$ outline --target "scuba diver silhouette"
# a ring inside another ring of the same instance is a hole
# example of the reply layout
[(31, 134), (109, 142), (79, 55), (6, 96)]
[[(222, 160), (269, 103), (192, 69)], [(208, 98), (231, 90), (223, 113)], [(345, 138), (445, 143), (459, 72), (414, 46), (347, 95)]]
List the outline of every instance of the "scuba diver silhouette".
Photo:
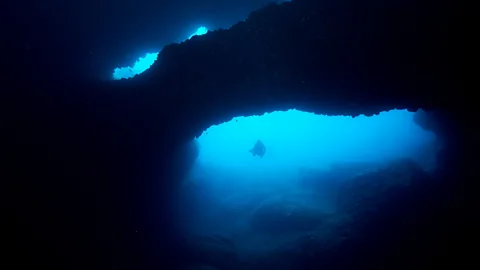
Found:
[(253, 156), (257, 156), (257, 155), (261, 157), (262, 159), (265, 154), (266, 150), (266, 149), (265, 145), (259, 140), (257, 140), (256, 144), (254, 146), (249, 152), (251, 152)]

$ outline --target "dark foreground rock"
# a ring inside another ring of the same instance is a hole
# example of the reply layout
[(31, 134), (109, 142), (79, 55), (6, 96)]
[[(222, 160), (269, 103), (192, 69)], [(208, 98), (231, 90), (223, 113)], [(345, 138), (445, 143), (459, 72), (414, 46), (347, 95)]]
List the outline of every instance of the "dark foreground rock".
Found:
[(282, 198), (262, 203), (254, 213), (251, 219), (251, 230), (257, 232), (270, 233), (277, 234), (286, 233), (294, 231), (304, 231), (315, 230), (322, 222), (327, 215), (308, 204), (303, 204), (297, 200), (290, 200)]
[(423, 267), (426, 262), (433, 262), (435, 258), (424, 252), (420, 252), (421, 248), (435, 240), (439, 231), (429, 231), (437, 224), (431, 224), (430, 216), (437, 214), (441, 215), (445, 205), (432, 195), (432, 190), (437, 189), (437, 184), (416, 164), (408, 160), (400, 160), (374, 172), (364, 174), (353, 178), (343, 183), (339, 192), (339, 208), (337, 213), (327, 219), (313, 232), (307, 232), (293, 241), (284, 244), (275, 251), (253, 259), (247, 263), (249, 269), (273, 268), (278, 269), (354, 269), (358, 265), (364, 265), (372, 269), (397, 269), (408, 262)]

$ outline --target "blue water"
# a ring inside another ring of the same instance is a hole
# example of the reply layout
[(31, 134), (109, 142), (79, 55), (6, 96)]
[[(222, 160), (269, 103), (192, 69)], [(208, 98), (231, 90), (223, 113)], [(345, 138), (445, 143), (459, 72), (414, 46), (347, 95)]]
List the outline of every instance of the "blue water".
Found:
[[(158, 54), (160, 52), (155, 52), (151, 53), (146, 53), (145, 56), (139, 57), (139, 59), (135, 62), (133, 66), (122, 67), (118, 67), (114, 69), (112, 76), (114, 80), (126, 79), (131, 78), (137, 75), (142, 73), (146, 70), (150, 68), (153, 63), (157, 60)], [(186, 40), (191, 38), (194, 36), (205, 35), (208, 31), (207, 27), (201, 26), (194, 33), (189, 36)]]
[[(350, 161), (380, 161), (402, 157), (412, 157), (419, 146), (433, 140), (435, 135), (424, 130), (413, 122), (413, 113), (399, 110), (384, 112), (379, 115), (371, 117), (361, 116), (354, 118), (346, 116), (325, 116), (293, 110), (286, 112), (276, 112), (260, 116), (244, 117), (238, 117), (229, 122), (208, 128), (197, 140), (200, 148), (198, 163), (216, 165), (233, 170), (240, 170), (236, 173), (247, 174), (254, 177), (260, 174), (279, 172), (284, 175), (288, 172), (296, 171), (300, 166), (307, 167), (326, 168), (332, 163)], [(247, 150), (251, 149), (258, 138), (267, 146), (265, 158), (253, 157)]]
[[(379, 169), (395, 160), (410, 159), (427, 172), (434, 166), (436, 138), (434, 134), (424, 130), (413, 121), (414, 113), (403, 110), (394, 110), (370, 117), (325, 116), (293, 110), (285, 112), (273, 112), (261, 116), (239, 117), (217, 126), (212, 126), (195, 139), (199, 149), (199, 155), (189, 174), (182, 184), (181, 194), (178, 200), (181, 215), (180, 228), (188, 235), (206, 237), (208, 243), (228, 253), (228, 247), (222, 246), (227, 242), (235, 246), (235, 256), (249, 256), (271, 252), (307, 233), (322, 233), (316, 219), (337, 213), (337, 183)], [(259, 139), (266, 145), (265, 157), (253, 156), (249, 151)], [(321, 175), (313, 178), (308, 175)]]

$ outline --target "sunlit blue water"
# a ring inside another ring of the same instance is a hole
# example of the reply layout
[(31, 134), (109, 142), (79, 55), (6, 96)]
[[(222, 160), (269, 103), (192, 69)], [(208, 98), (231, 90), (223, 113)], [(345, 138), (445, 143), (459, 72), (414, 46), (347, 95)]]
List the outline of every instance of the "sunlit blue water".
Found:
[[(139, 58), (132, 67), (129, 66), (125, 67), (116, 67), (112, 75), (113, 79), (117, 80), (122, 79), (127, 79), (135, 76), (142, 73), (146, 70), (150, 68), (153, 63), (157, 60), (158, 52), (148, 53), (144, 56)], [(207, 34), (208, 30), (207, 28), (202, 26), (198, 28), (196, 32), (190, 35), (187, 39), (192, 38), (194, 36)]]
[[(220, 234), (234, 242), (238, 252), (263, 252), (274, 249), (284, 242), (316, 229), (316, 218), (335, 214), (337, 210), (337, 182), (364, 172), (375, 170), (395, 160), (408, 158), (425, 167), (430, 166), (435, 154), (432, 147), (436, 142), (434, 134), (424, 130), (413, 121), (413, 112), (394, 110), (370, 117), (323, 116), (294, 110), (286, 112), (275, 112), (259, 116), (236, 118), (229, 122), (208, 128), (196, 141), (199, 148), (199, 155), (190, 173), (183, 183), (182, 192), (179, 201), (183, 218), (180, 225), (187, 233), (203, 235)], [(266, 145), (265, 157), (253, 156), (249, 151), (259, 139)], [(332, 165), (355, 169), (350, 172), (346, 170), (333, 170)]]
[(208, 29), (206, 27), (202, 26), (203, 27), (199, 27), (196, 32), (190, 35), (189, 38), (189, 39), (193, 37), (194, 36), (198, 36), (206, 34), (208, 31)]
[(135, 76), (136, 75), (140, 74), (149, 68), (157, 59), (158, 53), (147, 53), (144, 57), (140, 57), (131, 68), (130, 66), (127, 67), (120, 67), (115, 69), (113, 74), (113, 78), (117, 80), (122, 79), (127, 79)]
[[(434, 139), (434, 135), (424, 130), (413, 122), (413, 113), (406, 111), (397, 111), (384, 112), (379, 115), (371, 117), (361, 116), (354, 118), (346, 116), (325, 116), (293, 110), (286, 112), (276, 112), (260, 116), (244, 117), (238, 117), (229, 122), (208, 128), (197, 140), (200, 148), (198, 162), (214, 164), (234, 170), (247, 170), (249, 174), (254, 174), (258, 171), (262, 174), (281, 171), (282, 175), (289, 170), (296, 170), (299, 166), (325, 168), (332, 163), (350, 161), (379, 161), (401, 157), (412, 157), (418, 147)], [(264, 158), (254, 157), (247, 151), (253, 147), (256, 140), (261, 140), (266, 146), (267, 150)]]

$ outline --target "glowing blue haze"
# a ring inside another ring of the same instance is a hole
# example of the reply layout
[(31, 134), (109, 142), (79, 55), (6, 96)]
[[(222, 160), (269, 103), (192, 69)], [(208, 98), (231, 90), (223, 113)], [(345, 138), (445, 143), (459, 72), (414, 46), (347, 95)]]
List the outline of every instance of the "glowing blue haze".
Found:
[[(270, 174), (269, 181), (274, 181), (291, 174), (296, 174), (299, 167), (328, 168), (332, 163), (343, 162), (382, 162), (399, 158), (415, 158), (418, 154), (418, 149), (425, 145), (433, 142), (435, 138), (433, 133), (425, 131), (413, 121), (414, 113), (396, 110), (382, 113), (373, 117), (359, 116), (355, 118), (344, 116), (329, 116), (319, 115), (293, 110), (285, 112), (275, 112), (261, 116), (243, 117), (236, 118), (229, 122), (210, 127), (197, 139), (200, 149), (197, 163), (214, 165), (236, 172), (233, 174), (245, 179), (258, 179)], [(258, 139), (262, 140), (268, 150), (263, 158), (253, 157), (249, 151)]]
[[(127, 67), (121, 67), (115, 68), (112, 76), (114, 80), (127, 79), (133, 77), (136, 75), (140, 74), (146, 70), (157, 60), (158, 52), (156, 53), (147, 53), (144, 57), (140, 57), (131, 68), (130, 66)], [(189, 36), (188, 40), (189, 39), (197, 35), (203, 35), (207, 33), (208, 29), (202, 26), (202, 27), (198, 28), (196, 32)]]
[[(181, 197), (186, 206), (182, 211), (187, 221), (180, 225), (188, 231), (195, 233), (221, 233), (225, 235), (240, 235), (234, 239), (239, 252), (250, 252), (258, 248), (258, 252), (275, 249), (285, 239), (281, 238), (265, 241), (261, 232), (250, 228), (252, 215), (262, 206), (276, 201), (287, 207), (308, 207), (320, 213), (335, 213), (337, 209), (337, 195), (332, 181), (342, 181), (341, 173), (331, 171), (331, 166), (338, 164), (355, 164), (360, 165), (371, 164), (384, 165), (391, 161), (406, 158), (414, 160), (422, 167), (432, 167), (431, 163), (425, 161), (435, 157), (435, 135), (423, 129), (413, 121), (414, 113), (396, 110), (369, 117), (324, 116), (293, 110), (285, 112), (275, 112), (259, 116), (234, 118), (232, 121), (208, 128), (196, 141), (199, 147), (199, 155), (184, 183), (185, 197)], [(303, 177), (308, 170), (320, 171), (336, 178), (315, 178), (315, 187), (301, 184)], [(249, 151), (258, 139), (266, 145), (266, 153), (264, 157), (253, 156)], [(307, 231), (295, 231), (302, 234)]]
[(199, 28), (198, 28), (196, 32), (193, 34), (189, 36), (189, 39), (193, 37), (193, 36), (197, 36), (198, 34), (198, 36), (206, 34), (208, 31), (209, 30), (205, 27), (201, 27)]

